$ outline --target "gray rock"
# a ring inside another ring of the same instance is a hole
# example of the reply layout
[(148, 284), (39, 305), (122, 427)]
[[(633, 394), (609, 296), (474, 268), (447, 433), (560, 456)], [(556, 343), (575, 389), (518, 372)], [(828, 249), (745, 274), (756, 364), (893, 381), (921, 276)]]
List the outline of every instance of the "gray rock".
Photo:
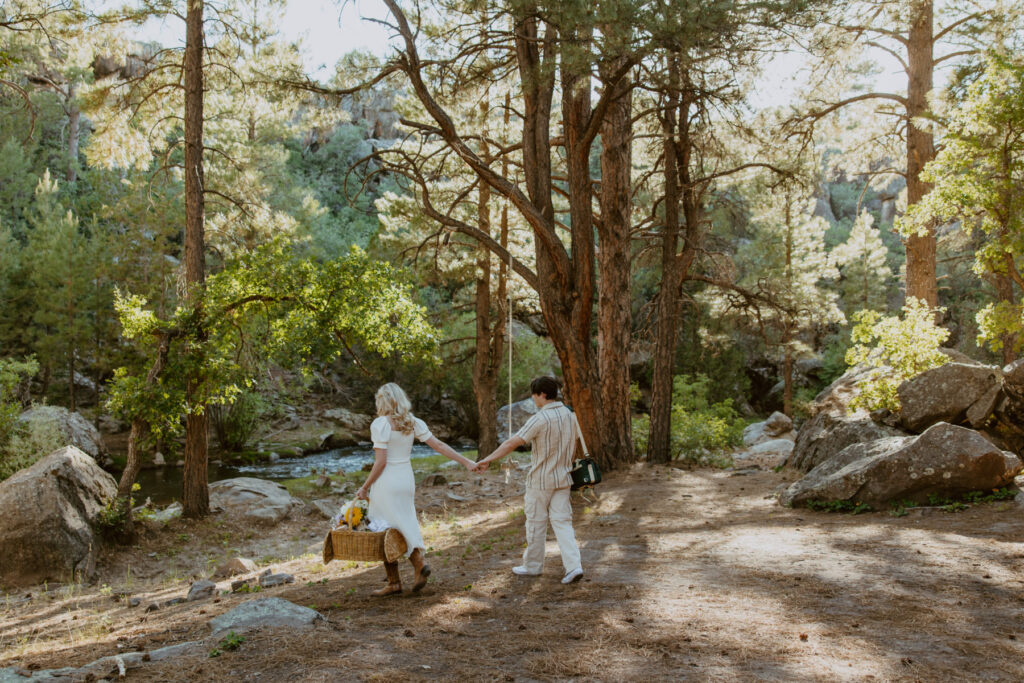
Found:
[(319, 513), (324, 519), (331, 519), (338, 510), (339, 506), (333, 501), (326, 499), (319, 499), (312, 501), (309, 510), (311, 514)]
[(241, 633), (257, 628), (307, 628), (324, 619), (319, 613), (314, 610), (297, 605), (281, 598), (267, 597), (251, 600), (209, 621), (214, 637), (229, 631)]
[(186, 598), (186, 601), (194, 601), (206, 599), (212, 597), (216, 591), (216, 583), (208, 580), (201, 580), (192, 584)]
[(102, 458), (106, 453), (100, 434), (96, 427), (79, 413), (70, 411), (65, 408), (56, 406), (37, 406), (20, 414), (19, 419), (23, 423), (55, 428), (64, 440), (64, 445), (72, 445), (96, 459)]
[(0, 583), (20, 585), (67, 579), (76, 574), (91, 576), (94, 571), (98, 541), (93, 531), (93, 524), (106, 503), (116, 495), (117, 488), (114, 478), (99, 467), (94, 459), (74, 446), (66, 446), (40, 460), (30, 467), (16, 473), (0, 484)]
[(758, 444), (749, 449), (748, 452), (755, 455), (774, 454), (778, 454), (784, 456), (788, 456), (792, 451), (794, 447), (794, 442), (787, 439), (776, 439)]
[(918, 436), (894, 437), (849, 446), (834, 457), (815, 468), (802, 479), (789, 486), (779, 499), (783, 505), (802, 506), (811, 501), (850, 501), (881, 507), (899, 499), (925, 503), (930, 494), (953, 497), (977, 490), (989, 490), (1007, 485), (1021, 469), (1022, 463), (1016, 455), (999, 449), (975, 431), (941, 422)]
[(847, 417), (827, 411), (822, 411), (805, 422), (797, 435), (793, 450), (785, 462), (786, 466), (805, 472), (809, 471), (830, 459), (850, 445), (896, 436), (906, 436), (903, 432), (888, 426), (874, 422), (863, 411)]
[(791, 431), (793, 427), (793, 423), (791, 419), (783, 413), (774, 411), (764, 423), (764, 430), (767, 435), (772, 437), (776, 437), (787, 432)]
[(287, 584), (296, 582), (294, 576), (286, 573), (278, 573), (276, 574), (264, 574), (259, 577), (259, 585), (264, 588)]
[(156, 521), (161, 522), (167, 522), (182, 515), (183, 508), (180, 502), (174, 502), (166, 508), (160, 511), (154, 513), (152, 518)]
[(166, 466), (166, 461), (164, 455), (159, 451), (154, 454), (153, 461), (153, 465), (158, 466)]
[(357, 446), (359, 441), (353, 433), (341, 428), (337, 428), (329, 432), (325, 432), (319, 435), (320, 445), (320, 450), (327, 450)]
[(814, 216), (824, 218), (831, 226), (837, 223), (836, 218), (829, 202), (824, 198), (817, 198), (815, 201), (815, 206), (813, 212), (812, 212)]
[(190, 641), (153, 650), (148, 653), (150, 661), (161, 661), (172, 658), (192, 654), (198, 651), (202, 648), (202, 643), (198, 641)]
[[(519, 430), (532, 415), (536, 414), (537, 409), (531, 397), (511, 404), (511, 424), (513, 433)], [(499, 441), (505, 441), (509, 436), (509, 406), (507, 405), (500, 408), (497, 413), (497, 428)]]
[(446, 484), (447, 480), (441, 473), (432, 473), (425, 476), (421, 482), (421, 486), (437, 486)]
[(997, 367), (951, 362), (925, 372), (901, 383), (898, 390), (901, 424), (910, 431), (920, 431), (939, 422), (959, 422), (964, 419), (967, 411), (971, 406), (1001, 385), (1001, 373)]
[(735, 453), (732, 457), (737, 466), (758, 466), (768, 468), (773, 468), (784, 463), (794, 446), (794, 442), (788, 439), (775, 439), (761, 442), (745, 450)]
[(369, 415), (358, 413), (340, 407), (328, 410), (323, 413), (323, 417), (336, 422), (346, 430), (363, 439), (368, 439), (370, 427), (374, 417)]
[(1024, 400), (1024, 359), (1019, 359), (1002, 368), (1004, 389), (1008, 396), (1020, 400)]
[(103, 677), (111, 675), (121, 678), (129, 669), (138, 667), (144, 660), (144, 654), (140, 652), (129, 652), (121, 654), (103, 657), (76, 669), (76, 676), (82, 676), (86, 677), (90, 674), (95, 677)]
[(283, 486), (275, 482), (249, 477), (243, 477), (218, 481), (209, 486), (211, 508), (219, 508), (227, 515), (239, 517), (250, 522), (265, 524), (275, 524), (286, 518), (298, 503)]
[(859, 365), (851, 368), (818, 394), (810, 406), (809, 411), (812, 416), (825, 412), (835, 415), (846, 415), (849, 411), (849, 403), (860, 394), (859, 384), (876, 373), (885, 374), (893, 372), (888, 367), (874, 368), (865, 365)]
[(967, 423), (972, 427), (977, 429), (984, 426), (995, 411), (997, 405), (998, 405), (1002, 390), (1001, 386), (995, 385), (985, 394), (976, 401), (967, 409), (966, 416)]
[(445, 495), (447, 498), (455, 501), (462, 502), (468, 500), (468, 498), (448, 491)]
[(98, 429), (103, 433), (114, 434), (126, 432), (129, 426), (120, 419), (108, 414), (104, 414), (99, 416), (97, 423)]

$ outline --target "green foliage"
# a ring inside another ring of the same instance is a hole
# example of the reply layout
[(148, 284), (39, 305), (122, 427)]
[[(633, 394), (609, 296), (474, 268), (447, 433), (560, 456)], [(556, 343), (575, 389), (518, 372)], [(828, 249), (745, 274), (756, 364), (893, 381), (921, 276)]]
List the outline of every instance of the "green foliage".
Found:
[(11, 431), (6, 447), (0, 450), (0, 481), (20, 470), (29, 467), (42, 458), (66, 444), (66, 437), (54, 421), (34, 420), (26, 424), (16, 424)]
[(632, 417), (631, 421), (632, 425), (631, 433), (634, 450), (637, 454), (646, 454), (648, 450), (650, 430), (650, 416), (647, 414), (640, 414)]
[(853, 409), (865, 408), (871, 410), (882, 408), (895, 412), (899, 410), (898, 387), (900, 383), (925, 371), (943, 365), (949, 359), (938, 349), (949, 336), (949, 331), (936, 325), (935, 318), (942, 309), (931, 309), (921, 301), (910, 298), (903, 310), (903, 316), (885, 316), (875, 311), (860, 311), (854, 315), (855, 325), (851, 333), (852, 347), (847, 352), (846, 361), (849, 366), (864, 364), (874, 369), (870, 377), (860, 383), (860, 393), (849, 405)]
[(243, 450), (253, 435), (267, 409), (267, 404), (264, 398), (258, 393), (246, 390), (241, 392), (231, 403), (226, 405), (214, 404), (209, 407), (212, 427), (220, 447), (224, 450), (230, 452)]
[(16, 471), (32, 463), (26, 461), (24, 440), (27, 436), (25, 427), (18, 419), (23, 407), (25, 393), (24, 386), (30, 378), (38, 372), (38, 364), (31, 358), (26, 360), (0, 359), (0, 480), (7, 478)]
[[(387, 264), (372, 260), (356, 246), (345, 257), (322, 263), (303, 256), (280, 239), (230, 261), (223, 271), (208, 278), (202, 308), (205, 332), (204, 384), (197, 393), (199, 411), (211, 405), (232, 405), (251, 385), (260, 363), (270, 360), (305, 371), (359, 350), (387, 357), (429, 358), (436, 347), (434, 333), (400, 274)], [(119, 368), (109, 388), (108, 409), (127, 421), (140, 416), (158, 436), (178, 433), (182, 417), (192, 408), (185, 403), (185, 378), (190, 375), (188, 343), (196, 338), (197, 312), (179, 308), (166, 321), (155, 314), (141, 297), (119, 295), (116, 303), (125, 337), (149, 343), (164, 336), (171, 340), (165, 369), (156, 382), (148, 384), (141, 373)], [(240, 415), (258, 408), (252, 403)]]
[(812, 510), (831, 512), (848, 512), (855, 515), (873, 510), (869, 505), (847, 500), (826, 501), (816, 500), (812, 500), (807, 502), (807, 507)]
[(1012, 283), (1019, 278), (1020, 263), (1024, 256), (1024, 60), (992, 52), (986, 57), (984, 72), (966, 91), (966, 97), (949, 113), (941, 151), (926, 167), (921, 179), (935, 184), (922, 201), (910, 208), (899, 224), (903, 234), (918, 232), (938, 222), (959, 221), (966, 231), (983, 234), (975, 254), (974, 272), (990, 280), (1004, 280), (1013, 295), (987, 305), (977, 313), (978, 341), (996, 352), (1008, 344), (1015, 353), (1024, 348), (1021, 289)]
[(733, 408), (731, 398), (714, 403), (710, 402), (711, 379), (704, 375), (676, 376), (673, 382), (673, 404), (671, 422), (670, 447), (673, 459), (681, 459), (700, 464), (727, 465), (730, 460), (722, 455), (742, 442), (742, 433), (746, 423)]
[(839, 288), (844, 310), (885, 310), (887, 295), (892, 273), (887, 264), (888, 251), (881, 238), (879, 230), (873, 226), (874, 218), (865, 211), (858, 216), (846, 241), (831, 252), (831, 256), (839, 268), (840, 275)]
[(233, 651), (239, 649), (241, 645), (245, 642), (246, 638), (237, 634), (231, 630), (225, 637), (221, 639), (217, 646), (210, 651), (209, 656), (211, 658), (219, 656), (226, 651)]
[(135, 503), (134, 494), (141, 490), (141, 484), (136, 483), (132, 484), (132, 492), (126, 501), (117, 496), (110, 498), (96, 516), (96, 525), (104, 534), (116, 534), (123, 530), (129, 513)]

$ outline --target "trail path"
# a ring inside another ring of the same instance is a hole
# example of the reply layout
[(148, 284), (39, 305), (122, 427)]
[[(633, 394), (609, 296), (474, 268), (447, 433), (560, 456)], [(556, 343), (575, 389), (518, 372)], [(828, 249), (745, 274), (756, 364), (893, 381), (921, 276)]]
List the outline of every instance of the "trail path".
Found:
[[(419, 489), (434, 576), (422, 594), (379, 600), (368, 595), (384, 578), (381, 568), (336, 562), (323, 567), (318, 558), (321, 522), (307, 516), (265, 532), (235, 528), (213, 520), (197, 524), (176, 522), (132, 551), (109, 555), (104, 570), (112, 588), (130, 561), (138, 576), (159, 570), (150, 552), (161, 558), (164, 573), (133, 586), (145, 603), (185, 594), (189, 580), (174, 574), (216, 559), (203, 555), (219, 543), (268, 563), (268, 552), (300, 557), (272, 562), (275, 570), (295, 573), (297, 583), (262, 592), (318, 609), (328, 621), (309, 631), (250, 632), (239, 650), (209, 659), (205, 653), (145, 665), (128, 673), (131, 681), (536, 680), (907, 681), (1024, 680), (1024, 507), (1014, 501), (982, 505), (954, 514), (935, 509), (913, 510), (899, 519), (883, 512), (852, 516), (780, 508), (768, 495), (784, 480), (780, 474), (677, 469), (642, 465), (607, 477), (599, 504), (576, 503), (576, 524), (586, 571), (584, 582), (565, 587), (553, 537), (543, 577), (528, 580), (511, 575), (524, 539), (518, 488), (491, 474), (479, 485), (469, 474), (456, 490), (467, 502), (446, 499), (444, 487)], [(67, 666), (121, 651), (146, 649), (209, 637), (208, 619), (254, 596), (236, 594), (148, 613), (111, 601), (108, 589), (84, 587), (75, 595), (54, 596), (0, 609), (0, 666)], [(187, 532), (190, 540), (171, 554), (167, 545)], [(411, 570), (405, 563), (402, 576), (411, 584)]]

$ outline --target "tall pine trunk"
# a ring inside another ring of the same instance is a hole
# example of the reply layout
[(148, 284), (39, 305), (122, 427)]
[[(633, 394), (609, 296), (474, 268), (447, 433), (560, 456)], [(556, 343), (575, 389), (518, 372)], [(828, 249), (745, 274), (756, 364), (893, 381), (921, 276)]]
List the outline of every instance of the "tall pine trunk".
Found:
[[(690, 164), (693, 143), (690, 126), (692, 87), (687, 79), (685, 87), (681, 87), (678, 60), (672, 56), (669, 61), (669, 82), (662, 116), (665, 187), (665, 224), (662, 234), (661, 284), (658, 296), (654, 351), (652, 361), (651, 414), (648, 457), (652, 462), (669, 462), (671, 458), (671, 420), (674, 371), (679, 325), (682, 313), (682, 286), (696, 255), (703, 229), (701, 225), (700, 194), (691, 177)], [(681, 252), (678, 246), (683, 224), (685, 228)]]
[[(907, 154), (907, 205), (915, 205), (932, 187), (919, 178), (925, 165), (935, 157), (933, 135), (930, 129), (921, 128), (919, 119), (928, 111), (927, 97), (932, 89), (934, 64), (933, 0), (920, 0), (915, 6), (907, 43), (909, 75), (906, 112), (907, 116), (906, 148)], [(924, 234), (905, 237), (906, 259), (906, 296), (922, 300), (932, 307), (937, 305), (936, 241), (935, 228), (931, 224)]]
[(65, 174), (66, 181), (71, 184), (77, 181), (77, 169), (80, 140), (80, 124), (81, 114), (77, 100), (76, 93), (77, 87), (73, 81), (68, 83), (68, 88), (65, 107), (68, 115), (68, 141), (67, 145), (68, 165)]
[[(618, 462), (632, 462), (634, 458), (631, 435), (630, 384), (628, 353), (631, 343), (630, 263), (632, 187), (631, 171), (632, 115), (632, 83), (628, 76), (614, 84), (614, 98), (607, 110), (601, 128), (601, 187), (600, 192), (601, 220), (597, 227), (600, 247), (597, 254), (598, 272), (598, 328), (597, 341), (602, 417), (602, 445)], [(612, 74), (623, 64), (624, 58), (601, 64), (600, 73), (608, 89)]]
[(678, 131), (677, 109), (679, 104), (678, 77), (674, 60), (670, 61), (669, 89), (662, 119), (665, 187), (664, 202), (665, 211), (661, 245), (662, 252), (660, 289), (658, 295), (654, 350), (652, 361), (652, 376), (648, 457), (649, 461), (665, 463), (671, 461), (671, 424), (672, 394), (679, 309), (677, 254), (680, 225), (680, 192), (676, 151), (676, 138)]
[[(497, 370), (500, 362), (501, 346), (500, 336), (495, 342), (499, 327), (503, 325), (501, 315), (492, 328), (491, 281), (492, 268), (490, 251), (481, 246), (478, 251), (478, 266), (475, 303), (476, 315), (476, 350), (473, 369), (474, 392), (478, 416), (478, 452), (481, 457), (495, 451), (497, 444), (496, 412)], [(478, 227), (490, 234), (490, 187), (482, 182), (479, 191), (478, 216)]]
[(185, 200), (186, 218), (184, 250), (186, 301), (194, 313), (193, 337), (190, 341), (191, 369), (186, 380), (186, 399), (188, 411), (186, 416), (183, 493), (183, 516), (196, 518), (206, 516), (210, 510), (207, 478), (208, 416), (202, 404), (205, 359), (204, 346), (206, 335), (203, 321), (202, 298), (205, 276), (203, 139), (203, 98), (204, 92), (203, 55), (204, 49), (203, 0), (188, 0), (184, 73), (185, 97)]

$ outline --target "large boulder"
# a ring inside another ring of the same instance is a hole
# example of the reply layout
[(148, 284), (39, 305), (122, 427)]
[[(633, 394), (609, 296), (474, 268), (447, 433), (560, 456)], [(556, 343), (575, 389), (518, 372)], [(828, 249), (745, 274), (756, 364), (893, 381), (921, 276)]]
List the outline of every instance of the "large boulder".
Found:
[(805, 472), (809, 471), (832, 458), (851, 445), (890, 437), (905, 436), (903, 432), (889, 426), (875, 422), (863, 411), (848, 416), (826, 411), (822, 411), (806, 421), (798, 432), (793, 449), (786, 461), (786, 466)]
[(107, 454), (99, 432), (95, 426), (80, 414), (58, 406), (37, 406), (23, 412), (18, 419), (33, 428), (51, 429), (56, 430), (66, 445), (72, 445), (96, 459), (100, 459)]
[[(969, 410), (973, 426), (981, 427), (994, 409), (1001, 382), (1001, 372), (997, 367), (984, 365), (950, 362), (922, 373), (900, 384), (898, 388), (901, 424), (908, 430), (917, 432), (939, 422), (958, 423), (967, 420)], [(978, 410), (970, 410), (978, 403)]]
[(240, 634), (258, 628), (280, 628), (299, 629), (308, 628), (324, 620), (323, 616), (314, 610), (277, 597), (265, 597), (248, 601), (213, 619), (209, 622), (214, 637), (230, 631)]
[(74, 446), (65, 446), (0, 483), (0, 582), (9, 585), (24, 585), (53, 580), (65, 580), (74, 575), (90, 576), (94, 571), (98, 542), (93, 530), (93, 524), (106, 503), (116, 495), (117, 487), (114, 478), (99, 467), (93, 458)]
[(791, 439), (780, 438), (760, 442), (751, 447), (736, 453), (732, 457), (736, 466), (748, 466), (755, 465), (767, 468), (774, 468), (784, 463), (787, 457), (793, 451), (794, 443)]
[(859, 384), (876, 373), (892, 372), (887, 368), (874, 368), (867, 365), (858, 365), (849, 369), (816, 396), (809, 409), (812, 416), (824, 412), (830, 413), (834, 415), (845, 415), (849, 410), (849, 405), (860, 393)]
[(327, 410), (323, 414), (324, 417), (337, 423), (347, 431), (363, 440), (368, 440), (370, 437), (370, 425), (375, 417), (369, 415), (353, 412), (340, 407)]
[(318, 434), (319, 450), (323, 451), (344, 448), (354, 447), (358, 445), (360, 441), (356, 435), (343, 428), (337, 428), (330, 431)]
[(743, 446), (751, 446), (768, 441), (782, 438), (792, 441), (796, 438), (792, 431), (793, 425), (792, 420), (781, 412), (773, 412), (766, 421), (749, 424), (743, 431)]
[[(532, 415), (536, 414), (537, 408), (531, 397), (511, 404), (511, 433), (518, 431)], [(510, 411), (508, 405), (502, 407), (498, 410), (497, 417), (498, 438), (502, 441), (506, 440), (510, 436), (509, 425), (509, 417)]]
[(292, 497), (284, 486), (275, 482), (256, 478), (241, 477), (218, 481), (209, 485), (210, 505), (212, 509), (219, 509), (228, 515), (240, 517), (246, 521), (264, 524), (277, 524), (289, 515), (293, 507), (301, 505), (300, 501)]
[(894, 437), (852, 445), (812, 470), (782, 493), (779, 500), (783, 505), (801, 506), (813, 501), (848, 501), (882, 507), (894, 501), (926, 502), (929, 496), (956, 497), (972, 491), (989, 490), (1010, 484), (1022, 466), (1020, 458), (1013, 454), (999, 449), (977, 432), (969, 429), (939, 422), (918, 436)]

